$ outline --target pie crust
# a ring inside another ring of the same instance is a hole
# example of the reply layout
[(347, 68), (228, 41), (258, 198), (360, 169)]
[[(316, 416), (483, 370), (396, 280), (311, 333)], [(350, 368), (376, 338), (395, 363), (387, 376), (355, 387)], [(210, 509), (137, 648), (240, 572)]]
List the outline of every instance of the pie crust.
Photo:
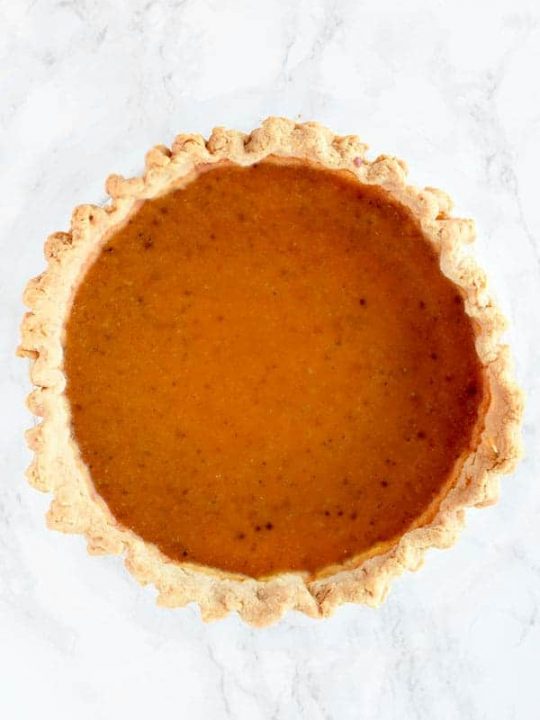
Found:
[[(395, 158), (383, 155), (370, 162), (365, 156), (367, 147), (354, 136), (338, 137), (317, 123), (299, 124), (283, 118), (269, 118), (249, 135), (217, 127), (207, 141), (200, 135), (178, 135), (171, 149), (159, 145), (147, 153), (144, 176), (128, 179), (113, 174), (106, 185), (111, 201), (104, 206), (84, 205), (74, 209), (70, 233), (53, 233), (45, 243), (46, 271), (29, 282), (23, 297), (30, 310), (23, 319), (19, 355), (31, 358), (31, 379), (35, 387), (28, 400), (29, 409), (43, 421), (27, 432), (27, 441), (35, 456), (26, 476), (36, 489), (54, 494), (47, 518), (48, 526), (59, 531), (84, 534), (91, 554), (125, 554), (125, 565), (141, 584), (155, 584), (160, 606), (175, 607), (197, 602), (204, 620), (218, 619), (236, 610), (247, 623), (259, 626), (275, 622), (290, 608), (314, 617), (328, 616), (343, 602), (357, 602), (375, 606), (384, 600), (392, 580), (404, 570), (419, 569), (428, 548), (451, 546), (463, 524), (465, 507), (490, 505), (498, 499), (499, 475), (511, 471), (520, 455), (521, 394), (513, 381), (508, 348), (499, 341), (506, 324), (488, 294), (486, 278), (466, 250), (475, 235), (473, 221), (450, 217), (451, 202), (446, 194), (433, 188), (419, 189), (406, 185), (406, 165)], [(137, 210), (141, 201), (187, 185), (200, 168), (227, 161), (247, 167), (269, 156), (298, 159), (331, 169), (349, 170), (362, 183), (379, 186), (412, 212), (439, 258), (442, 272), (459, 288), (465, 299), (465, 311), (473, 319), (477, 350), (489, 396), (480, 440), (464, 461), (451, 490), (444, 497), (434, 518), (405, 533), (398, 542), (332, 567), (311, 579), (307, 573), (289, 572), (258, 580), (184, 562), (172, 561), (133, 532), (120, 526), (92, 485), (90, 475), (73, 438), (63, 370), (63, 334), (73, 296), (84, 271), (99, 252), (107, 238)]]

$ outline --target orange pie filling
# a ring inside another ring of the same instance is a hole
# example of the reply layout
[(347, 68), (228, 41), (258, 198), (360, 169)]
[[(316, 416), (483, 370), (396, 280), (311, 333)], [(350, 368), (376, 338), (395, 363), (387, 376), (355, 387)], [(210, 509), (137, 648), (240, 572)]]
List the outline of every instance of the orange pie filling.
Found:
[(110, 237), (76, 289), (64, 339), (67, 386), (74, 436), (97, 491), (119, 523), (158, 548), (170, 558), (257, 577), (288, 570), (315, 573), (355, 557), (377, 552), (416, 524), (429, 521), (454, 477), (462, 457), (478, 441), (485, 390), (472, 327), (457, 288), (440, 272), (438, 259), (409, 211), (375, 187), (360, 184), (351, 176), (302, 164), (265, 161), (245, 169), (229, 164), (206, 170), (184, 188), (142, 204), (125, 225)]

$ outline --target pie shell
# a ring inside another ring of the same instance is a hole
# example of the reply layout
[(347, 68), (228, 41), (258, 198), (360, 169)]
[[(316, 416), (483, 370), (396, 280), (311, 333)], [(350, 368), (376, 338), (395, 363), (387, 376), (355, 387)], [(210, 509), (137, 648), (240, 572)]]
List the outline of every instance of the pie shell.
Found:
[[(520, 454), (521, 393), (514, 383), (508, 347), (499, 342), (506, 323), (488, 293), (486, 278), (470, 256), (467, 247), (476, 237), (473, 220), (450, 217), (452, 202), (444, 192), (430, 187), (421, 190), (406, 184), (407, 168), (403, 161), (382, 154), (372, 161), (366, 159), (367, 146), (355, 136), (338, 136), (316, 122), (297, 123), (288, 119), (271, 117), (249, 134), (216, 127), (207, 141), (199, 134), (180, 134), (170, 149), (159, 144), (147, 153), (143, 176), (128, 179), (112, 174), (105, 185), (110, 199), (104, 206), (82, 205), (73, 211), (70, 232), (54, 232), (45, 243), (46, 270), (28, 283), (23, 298), (30, 310), (23, 318), (19, 354), (31, 358), (31, 378), (34, 388), (28, 399), (28, 407), (42, 421), (27, 432), (27, 443), (35, 455), (26, 475), (35, 488), (54, 495), (46, 519), (50, 529), (85, 535), (90, 554), (125, 554), (125, 565), (143, 586), (151, 582), (158, 589), (157, 604), (173, 608), (196, 602), (205, 621), (221, 618), (234, 610), (250, 625), (261, 626), (275, 622), (290, 608), (314, 617), (329, 616), (341, 603), (352, 602), (376, 606), (384, 600), (392, 580), (405, 570), (418, 570), (429, 547), (445, 548), (453, 544), (463, 525), (466, 507), (480, 507), (497, 502), (500, 474), (512, 471)], [(310, 579), (307, 573), (284, 573), (259, 580), (168, 559), (158, 549), (118, 523), (95, 490), (72, 434), (63, 365), (63, 333), (74, 293), (86, 267), (91, 263), (108, 237), (137, 210), (141, 202), (187, 184), (201, 167), (229, 161), (246, 167), (269, 156), (298, 159), (333, 169), (349, 170), (362, 183), (378, 185), (411, 210), (438, 255), (442, 272), (463, 292), (466, 313), (473, 319), (477, 348), (490, 398), (478, 447), (466, 457), (454, 483), (431, 520), (406, 532), (398, 541), (375, 549)]]

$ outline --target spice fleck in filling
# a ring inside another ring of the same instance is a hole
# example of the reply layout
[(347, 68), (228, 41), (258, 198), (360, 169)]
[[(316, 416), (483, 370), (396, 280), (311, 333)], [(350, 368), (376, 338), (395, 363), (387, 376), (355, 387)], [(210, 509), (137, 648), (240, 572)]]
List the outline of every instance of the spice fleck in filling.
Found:
[(65, 335), (65, 368), (74, 435), (95, 487), (117, 520), (171, 558), (258, 577), (289, 569), (313, 573), (391, 542), (419, 519), (432, 514), (460, 459), (474, 441), (484, 389), (471, 325), (456, 287), (440, 272), (437, 258), (408, 210), (392, 201), (380, 188), (360, 184), (350, 175), (302, 165), (266, 161), (246, 169), (226, 164), (203, 172), (184, 188), (147, 202), (107, 242), (77, 288)]

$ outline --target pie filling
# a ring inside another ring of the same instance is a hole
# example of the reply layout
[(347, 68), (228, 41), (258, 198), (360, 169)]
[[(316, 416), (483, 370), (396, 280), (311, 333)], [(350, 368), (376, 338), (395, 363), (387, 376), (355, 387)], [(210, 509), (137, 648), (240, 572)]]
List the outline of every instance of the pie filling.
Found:
[(360, 185), (351, 175), (300, 164), (265, 161), (245, 169), (229, 164), (206, 170), (184, 188), (142, 204), (132, 218), (108, 240), (78, 286), (65, 332), (65, 367), (73, 433), (96, 490), (119, 522), (171, 558), (257, 577), (288, 570), (318, 571), (389, 544), (415, 523), (429, 521), (454, 476), (460, 458), (475, 444), (485, 391), (471, 323), (457, 288), (441, 274), (437, 257), (410, 212), (375, 186)]

